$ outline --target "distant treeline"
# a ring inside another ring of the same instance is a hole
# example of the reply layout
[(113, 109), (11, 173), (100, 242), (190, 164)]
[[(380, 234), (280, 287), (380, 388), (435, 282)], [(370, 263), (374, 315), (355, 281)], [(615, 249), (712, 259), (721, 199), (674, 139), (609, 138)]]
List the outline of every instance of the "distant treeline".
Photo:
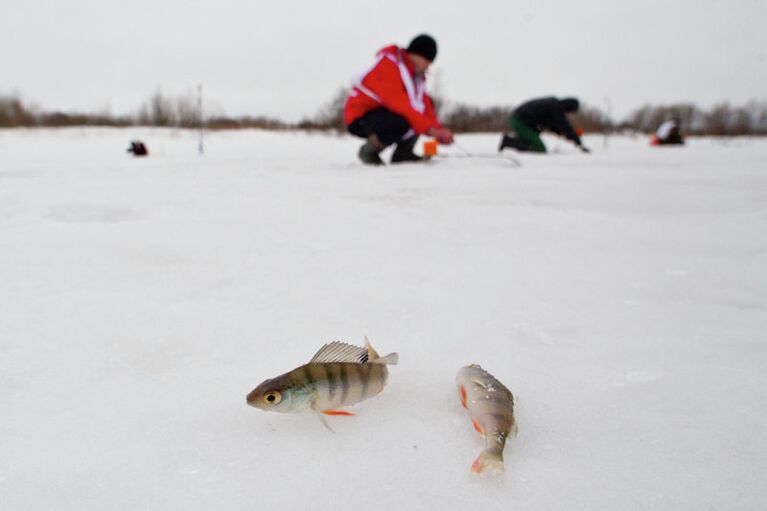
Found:
[[(707, 110), (692, 104), (646, 105), (634, 111), (625, 119), (617, 121), (609, 117), (603, 110), (586, 105), (573, 118), (573, 124), (589, 133), (628, 131), (653, 133), (663, 121), (672, 118), (679, 119), (684, 134), (729, 136), (740, 135), (767, 135), (767, 102), (752, 101), (740, 106), (722, 103)], [(196, 100), (190, 95), (174, 97), (166, 96), (158, 92), (143, 104), (136, 114), (131, 116), (115, 116), (107, 113), (93, 114), (54, 112), (42, 112), (25, 104), (16, 96), (0, 96), (0, 127), (133, 126), (147, 126), (193, 128), (200, 126), (201, 120)], [(230, 129), (257, 128), (273, 130), (286, 130), (291, 129), (344, 131), (343, 108), (346, 92), (340, 89), (329, 102), (321, 107), (314, 117), (294, 123), (264, 116), (249, 116), (231, 117), (220, 115), (207, 115), (202, 121), (206, 129)], [(477, 107), (463, 104), (450, 104), (440, 99), (437, 103), (443, 124), (460, 133), (471, 132), (498, 132), (505, 130), (512, 106)]]
[[(189, 96), (170, 97), (157, 93), (142, 105), (137, 114), (130, 116), (117, 116), (103, 113), (93, 114), (54, 112), (42, 112), (38, 109), (24, 104), (18, 97), (0, 95), (0, 127), (57, 127), (80, 126), (109, 126), (113, 127), (144, 126), (194, 128), (199, 127), (201, 121), (199, 109), (194, 98)], [(238, 129), (242, 128), (289, 129), (295, 126), (280, 120), (261, 116), (244, 116), (233, 118), (222, 116), (207, 116), (204, 120), (205, 129)]]
[(666, 106), (656, 106), (646, 105), (634, 111), (619, 127), (644, 132), (654, 131), (660, 123), (671, 118), (675, 118), (679, 121), (684, 133), (700, 135), (732, 136), (739, 135), (767, 134), (767, 102), (751, 101), (739, 107), (728, 103), (720, 103), (707, 110), (698, 107), (692, 104), (677, 104)]
[[(586, 105), (578, 112), (571, 116), (573, 124), (588, 133), (599, 133), (628, 131), (646, 133), (654, 133), (662, 122), (673, 118), (678, 120), (684, 134), (699, 135), (732, 136), (741, 135), (767, 135), (767, 102), (752, 101), (744, 105), (737, 106), (726, 103), (721, 103), (707, 110), (692, 104), (646, 105), (635, 110), (625, 119), (618, 121), (612, 119), (602, 110)], [(487, 107), (483, 108), (466, 105), (457, 105), (447, 108), (441, 116), (443, 123), (458, 132), (472, 132), (501, 131), (507, 128), (507, 120), (514, 107)]]

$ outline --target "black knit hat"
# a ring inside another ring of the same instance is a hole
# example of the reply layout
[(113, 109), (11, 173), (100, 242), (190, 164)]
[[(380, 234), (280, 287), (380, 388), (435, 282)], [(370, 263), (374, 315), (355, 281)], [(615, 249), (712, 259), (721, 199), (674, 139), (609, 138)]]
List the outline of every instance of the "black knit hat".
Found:
[(407, 49), (408, 52), (419, 55), (427, 59), (428, 61), (433, 62), (437, 54), (437, 43), (431, 36), (424, 34), (420, 34), (411, 41)]
[(569, 97), (560, 100), (560, 103), (563, 108), (565, 112), (577, 112), (579, 109), (579, 102), (577, 98)]

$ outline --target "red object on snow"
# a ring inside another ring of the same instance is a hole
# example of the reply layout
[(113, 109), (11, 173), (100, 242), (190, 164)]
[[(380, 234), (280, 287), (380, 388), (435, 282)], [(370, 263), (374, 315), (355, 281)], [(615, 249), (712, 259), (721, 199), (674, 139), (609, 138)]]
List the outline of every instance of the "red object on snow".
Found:
[(423, 155), (426, 157), (432, 157), (437, 155), (437, 140), (427, 140), (423, 142)]
[(415, 76), (413, 63), (404, 49), (393, 45), (382, 49), (377, 54), (375, 64), (354, 85), (347, 99), (344, 111), (345, 122), (347, 126), (371, 110), (382, 107), (404, 117), (417, 134), (423, 134), (431, 128), (440, 128), (441, 126), (436, 116), (432, 100), (425, 92), (424, 78)]

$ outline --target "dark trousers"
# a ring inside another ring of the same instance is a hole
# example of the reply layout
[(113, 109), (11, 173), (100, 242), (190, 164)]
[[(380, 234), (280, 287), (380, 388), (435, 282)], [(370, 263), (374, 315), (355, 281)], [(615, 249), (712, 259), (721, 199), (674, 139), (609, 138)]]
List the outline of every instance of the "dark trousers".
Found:
[(380, 108), (370, 111), (361, 117), (357, 119), (348, 126), (348, 131), (352, 134), (359, 137), (366, 138), (373, 134), (376, 134), (381, 143), (387, 146), (400, 141), (405, 134), (411, 129), (409, 124), (405, 118), (384, 108)]

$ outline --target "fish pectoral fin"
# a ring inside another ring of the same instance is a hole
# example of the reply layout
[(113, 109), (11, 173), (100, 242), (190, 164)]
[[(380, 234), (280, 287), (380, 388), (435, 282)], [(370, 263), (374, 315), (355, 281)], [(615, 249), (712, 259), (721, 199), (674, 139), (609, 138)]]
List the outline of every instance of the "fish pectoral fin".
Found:
[(483, 438), (485, 435), (484, 431), (481, 426), (476, 420), (472, 419), (472, 422), (475, 429)]
[(327, 422), (321, 413), (317, 413), (317, 417), (318, 417), (325, 428), (334, 433), (334, 431), (330, 425)]
[(322, 413), (318, 408), (315, 403), (316, 402), (312, 402), (311, 407), (312, 411), (315, 412), (316, 415), (325, 428), (334, 433), (334, 431), (330, 425), (328, 423)]
[(355, 413), (339, 410), (324, 410), (320, 413), (327, 415), (334, 416), (353, 416), (357, 415)]
[(462, 406), (466, 409), (468, 409), (467, 404), (467, 396), (465, 388), (462, 384), (459, 390), (460, 398)]

